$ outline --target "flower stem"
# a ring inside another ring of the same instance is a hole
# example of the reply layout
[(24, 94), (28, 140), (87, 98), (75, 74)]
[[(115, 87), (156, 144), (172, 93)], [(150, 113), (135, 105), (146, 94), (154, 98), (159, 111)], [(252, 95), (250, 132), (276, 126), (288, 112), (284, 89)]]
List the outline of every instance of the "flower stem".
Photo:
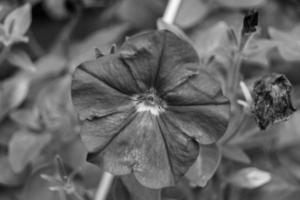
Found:
[(114, 175), (108, 172), (104, 172), (102, 176), (101, 180), (99, 184), (98, 189), (95, 196), (95, 200), (105, 200), (108, 193), (112, 184), (114, 177)]
[(169, 1), (166, 8), (163, 16), (162, 19), (165, 23), (169, 24), (173, 24), (175, 20), (177, 13), (182, 2), (182, 0), (169, 0)]

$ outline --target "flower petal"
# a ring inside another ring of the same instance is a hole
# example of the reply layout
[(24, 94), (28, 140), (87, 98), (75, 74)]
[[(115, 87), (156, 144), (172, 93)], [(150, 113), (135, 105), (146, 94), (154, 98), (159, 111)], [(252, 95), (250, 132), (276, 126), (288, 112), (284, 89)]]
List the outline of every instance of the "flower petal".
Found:
[(199, 69), (197, 75), (190, 76), (190, 77), (176, 87), (166, 92), (166, 93), (163, 97), (166, 101), (168, 105), (167, 112), (165, 116), (168, 120), (179, 128), (188, 135), (195, 138), (201, 144), (208, 144), (214, 142), (223, 135), (227, 127), (229, 118), (230, 108), (228, 99), (223, 95), (219, 83), (210, 76), (206, 71)]
[(161, 53), (163, 49), (164, 41), (164, 36), (163, 32), (151, 31), (152, 32), (147, 32), (135, 35), (127, 40), (122, 46), (118, 52), (122, 61), (126, 64), (132, 75), (141, 89), (146, 90), (153, 86), (155, 78), (159, 64), (159, 60)]
[(119, 58), (117, 54), (108, 55), (94, 60), (88, 61), (82, 64), (77, 67), (76, 71), (80, 70), (85, 72), (99, 81), (108, 86), (112, 89), (117, 91), (120, 93), (130, 95), (138, 93), (140, 91), (135, 82), (129, 70)]
[[(134, 36), (125, 42), (118, 52), (121, 58), (131, 71), (140, 88), (144, 90), (151, 87), (158, 88), (163, 88), (170, 85), (176, 84), (177, 80), (190, 75), (189, 67), (186, 67), (182, 64), (191, 63), (197, 63), (199, 62), (197, 53), (189, 43), (181, 39), (174, 34), (168, 31), (151, 31)], [(193, 66), (193, 70), (194, 72), (197, 66)], [(181, 73), (176, 73), (178, 68)]]
[(105, 115), (119, 111), (131, 106), (131, 102), (128, 96), (124, 94), (120, 93), (120, 91), (114, 89), (105, 83), (99, 80), (98, 77), (93, 74), (85, 69), (82, 71), (83, 67), (78, 67), (73, 76), (72, 87), (72, 96), (74, 105), (78, 111), (79, 115), (82, 120), (89, 118), (105, 116)]
[(82, 140), (86, 147), (89, 152), (97, 152), (103, 149), (114, 140), (117, 135), (119, 135), (134, 118), (134, 114), (135, 110), (134, 108), (124, 111), (116, 112), (105, 116), (84, 121), (81, 128), (81, 136)]
[(176, 126), (169, 122), (168, 119), (163, 117), (164, 116), (160, 117), (159, 124), (160, 130), (163, 136), (164, 141), (168, 151), (167, 151), (172, 172), (174, 176), (175, 180), (179, 177), (185, 174), (189, 168), (195, 161), (198, 155), (199, 151), (199, 145), (194, 139), (187, 135), (180, 129)]
[(144, 185), (153, 188), (160, 188), (174, 184), (173, 178), (168, 161), (168, 156), (166, 152), (165, 145), (157, 123), (153, 115), (152, 115), (147, 112), (137, 113), (135, 119), (120, 131), (113, 139), (108, 141), (109, 145), (107, 144), (104, 150), (88, 154), (88, 161), (92, 162), (101, 166), (107, 171), (117, 175), (124, 175), (133, 172), (138, 180)]
[(169, 107), (164, 116), (166, 119), (167, 117), (170, 123), (171, 123), (187, 135), (194, 138), (201, 144), (210, 144), (217, 141), (226, 131), (229, 119), (229, 105), (217, 105), (211, 104), (204, 106), (203, 105), (197, 106), (175, 106)]
[(183, 82), (176, 87), (167, 91), (162, 98), (166, 100), (168, 105), (176, 106), (178, 105), (182, 106), (184, 105), (188, 106), (195, 105), (223, 105), (229, 107), (229, 102), (227, 98), (223, 96), (221, 88), (219, 83), (214, 79), (212, 77), (209, 73), (202, 69), (198, 69), (197, 74), (189, 77)]
[(184, 174), (196, 159), (199, 151), (198, 144), (189, 137), (184, 134), (180, 133), (180, 130), (164, 122), (147, 112), (137, 113), (136, 118), (116, 136), (107, 147), (100, 152), (90, 153), (89, 156), (89, 161), (99, 165), (103, 165), (105, 170), (118, 175), (126, 174), (132, 171), (135, 175), (139, 182), (148, 187), (157, 188), (173, 185), (178, 178)]
[(189, 77), (190, 75), (195, 73), (195, 71), (198, 67), (199, 59), (197, 53), (191, 45), (187, 41), (183, 40), (171, 32), (165, 31), (165, 37), (164, 42), (163, 51), (161, 55), (159, 68), (157, 74), (157, 79), (156, 86), (159, 91), (165, 91), (166, 87), (168, 88), (174, 85), (177, 85), (177, 80), (181, 80), (185, 77)]

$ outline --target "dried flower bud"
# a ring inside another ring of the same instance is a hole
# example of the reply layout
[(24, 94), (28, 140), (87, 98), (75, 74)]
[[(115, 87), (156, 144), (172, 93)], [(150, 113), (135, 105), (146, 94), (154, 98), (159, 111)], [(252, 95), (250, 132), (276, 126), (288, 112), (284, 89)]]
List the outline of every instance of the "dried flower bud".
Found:
[(246, 15), (245, 15), (243, 23), (243, 33), (251, 33), (256, 31), (256, 27), (258, 24), (258, 11), (254, 10), (249, 11)]
[(273, 74), (262, 77), (261, 79), (255, 82), (253, 90), (253, 95), (254, 105), (252, 111), (260, 128), (264, 129), (270, 124), (282, 121), (287, 120), (290, 115), (296, 110), (293, 106), (291, 100), (290, 94), (291, 92), (292, 86), (290, 82), (284, 75), (278, 74)]

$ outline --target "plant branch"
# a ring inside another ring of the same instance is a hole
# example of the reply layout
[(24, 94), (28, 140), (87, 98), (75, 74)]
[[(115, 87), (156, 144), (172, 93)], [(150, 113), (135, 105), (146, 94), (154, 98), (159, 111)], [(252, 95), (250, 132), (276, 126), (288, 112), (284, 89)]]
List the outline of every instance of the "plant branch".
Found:
[(180, 6), (182, 2), (182, 0), (169, 0), (169, 1), (167, 5), (166, 9), (162, 18), (163, 21), (168, 24), (173, 24), (175, 20), (177, 14)]
[(104, 172), (102, 176), (101, 180), (98, 187), (98, 190), (96, 191), (95, 200), (105, 200), (108, 193), (112, 184), (114, 177), (114, 175), (108, 172)]

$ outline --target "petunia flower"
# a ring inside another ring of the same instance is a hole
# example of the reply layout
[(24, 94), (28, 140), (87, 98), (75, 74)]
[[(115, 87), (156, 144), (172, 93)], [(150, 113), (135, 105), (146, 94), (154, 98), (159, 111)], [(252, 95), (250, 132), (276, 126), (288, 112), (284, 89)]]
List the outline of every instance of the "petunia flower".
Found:
[(116, 175), (121, 175), (133, 173), (139, 182), (148, 187), (157, 188), (173, 185), (189, 168), (197, 159), (200, 145), (215, 143), (223, 134), (227, 127), (229, 115), (229, 103), (227, 98), (223, 96), (219, 83), (200, 66), (197, 54), (191, 45), (168, 31), (151, 31), (140, 34), (131, 37), (114, 53), (84, 63), (78, 66), (74, 72), (72, 84), (72, 97), (74, 105), (82, 122), (81, 133), (82, 140), (88, 151), (87, 160)]

